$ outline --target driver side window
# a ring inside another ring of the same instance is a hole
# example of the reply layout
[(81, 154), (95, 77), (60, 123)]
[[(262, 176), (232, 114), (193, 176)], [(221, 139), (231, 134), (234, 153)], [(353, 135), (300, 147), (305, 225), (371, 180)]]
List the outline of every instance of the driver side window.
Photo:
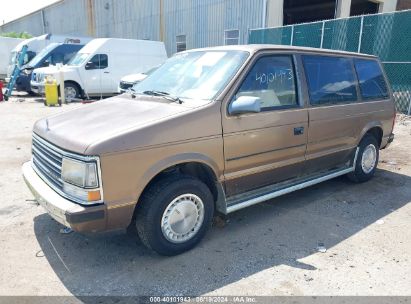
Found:
[(86, 70), (103, 69), (107, 68), (108, 66), (108, 56), (105, 54), (96, 54), (90, 59), (86, 65)]
[(267, 111), (275, 109), (294, 107), (298, 105), (297, 99), (293, 61), (292, 56), (284, 55), (275, 55), (271, 56), (265, 56), (258, 59), (244, 80), (235, 97), (246, 96), (259, 97), (261, 104), (261, 111)]

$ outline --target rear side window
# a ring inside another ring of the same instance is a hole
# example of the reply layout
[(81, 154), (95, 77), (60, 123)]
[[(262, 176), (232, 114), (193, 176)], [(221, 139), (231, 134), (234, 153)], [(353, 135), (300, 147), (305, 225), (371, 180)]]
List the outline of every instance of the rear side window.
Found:
[(343, 57), (322, 56), (312, 55), (303, 55), (302, 58), (307, 81), (310, 99), (310, 103), (313, 105), (332, 104), (355, 102), (357, 100), (356, 81), (352, 66), (351, 59)]
[(282, 108), (298, 107), (293, 63), (292, 57), (287, 55), (274, 55), (272, 56), (265, 56), (258, 59), (244, 80), (239, 90), (236, 95), (236, 98), (243, 96), (251, 96), (260, 98), (261, 106), (261, 110), (265, 111)]
[(354, 62), (357, 75), (358, 76), (361, 95), (363, 100), (367, 100), (384, 99), (389, 96), (388, 91), (387, 85), (382, 72), (380, 66), (377, 61), (373, 60), (361, 59), (355, 59)]

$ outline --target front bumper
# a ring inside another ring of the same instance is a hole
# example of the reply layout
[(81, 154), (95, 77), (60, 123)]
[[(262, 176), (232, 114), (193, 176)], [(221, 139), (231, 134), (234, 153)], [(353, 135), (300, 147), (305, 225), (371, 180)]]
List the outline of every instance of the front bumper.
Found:
[(21, 75), (17, 78), (16, 82), (15, 87), (17, 91), (24, 91), (29, 92), (31, 91), (30, 82), (31, 75)]
[(39, 204), (48, 212), (51, 217), (61, 224), (71, 228), (75, 231), (82, 232), (93, 232), (104, 231), (106, 227), (106, 209), (104, 205), (92, 206), (82, 206), (64, 198), (47, 185), (32, 168), (32, 161), (24, 163), (22, 169), (25, 182)]
[(31, 91), (39, 95), (44, 95), (45, 91), (45, 87), (43, 83), (39, 83), (31, 81), (30, 83), (31, 87)]

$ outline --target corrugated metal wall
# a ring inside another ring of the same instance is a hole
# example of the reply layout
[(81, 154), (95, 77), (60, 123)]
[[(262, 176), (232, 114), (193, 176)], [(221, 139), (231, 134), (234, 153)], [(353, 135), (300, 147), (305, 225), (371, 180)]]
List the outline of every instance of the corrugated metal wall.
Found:
[[(261, 27), (265, 0), (65, 0), (43, 9), (44, 15), (44, 26), (41, 12), (37, 12), (7, 24), (0, 27), (0, 31), (6, 32), (13, 31), (26, 31), (36, 36), (45, 33), (78, 35), (83, 36), (90, 35), (98, 37), (110, 37), (157, 40), (163, 38), (169, 55), (176, 53), (176, 35), (185, 34), (187, 39), (187, 48), (194, 48), (219, 45), (224, 44), (224, 30), (231, 29), (240, 29), (240, 43), (247, 43), (249, 28)], [(163, 22), (163, 30), (160, 29)]]
[(233, 29), (239, 29), (240, 33), (240, 44), (247, 43), (249, 29), (261, 26), (265, 0), (170, 0), (164, 0), (165, 30), (165, 40), (168, 50), (174, 53), (176, 50), (176, 35), (186, 35), (187, 43), (187, 48), (194, 48), (221, 45), (224, 45), (224, 30)]
[(86, 1), (82, 0), (68, 0), (46, 8), (44, 9), (45, 27), (45, 33), (78, 35), (83, 36), (87, 35), (87, 22)]
[(32, 34), (33, 35), (40, 35), (43, 33), (43, 29), (41, 13), (40, 11), (34, 13), (14, 21), (5, 24), (0, 27), (2, 33), (3, 32), (28, 32)]
[(104, 1), (94, 0), (95, 10), (95, 19), (96, 35), (99, 37), (116, 37), (138, 39), (142, 39), (159, 40), (159, 0), (108, 0)]

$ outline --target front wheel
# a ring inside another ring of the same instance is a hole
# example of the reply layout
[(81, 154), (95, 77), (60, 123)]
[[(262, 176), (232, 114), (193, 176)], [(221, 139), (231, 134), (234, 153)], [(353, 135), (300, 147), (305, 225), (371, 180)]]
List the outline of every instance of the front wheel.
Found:
[(161, 255), (176, 255), (193, 248), (201, 241), (211, 224), (214, 211), (214, 206), (213, 197), (210, 191), (206, 185), (200, 181), (190, 176), (173, 176), (164, 179), (151, 186), (142, 196), (136, 211), (136, 226), (138, 235), (144, 244)]
[(78, 86), (76, 84), (72, 83), (65, 83), (64, 85), (65, 99), (67, 103), (68, 103), (76, 99), (80, 98), (80, 90)]
[(375, 173), (377, 167), (379, 156), (379, 146), (377, 141), (375, 137), (367, 133), (361, 141), (358, 147), (359, 148), (355, 166), (355, 170), (347, 175), (350, 180), (358, 183), (367, 181), (373, 177)]

